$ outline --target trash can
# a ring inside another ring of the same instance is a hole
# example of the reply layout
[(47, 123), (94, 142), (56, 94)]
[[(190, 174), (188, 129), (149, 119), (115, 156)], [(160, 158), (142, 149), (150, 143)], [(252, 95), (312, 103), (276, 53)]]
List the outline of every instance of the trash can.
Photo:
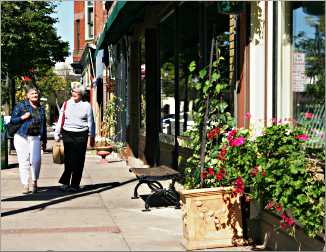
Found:
[(8, 141), (6, 129), (3, 115), (1, 115), (0, 120), (0, 132), (1, 140), (0, 144), (1, 150), (1, 169), (6, 169), (8, 166)]

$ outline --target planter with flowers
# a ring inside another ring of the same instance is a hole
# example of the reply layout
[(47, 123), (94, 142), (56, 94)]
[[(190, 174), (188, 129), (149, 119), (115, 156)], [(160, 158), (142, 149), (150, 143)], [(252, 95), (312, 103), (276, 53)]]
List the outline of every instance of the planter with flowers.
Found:
[[(324, 220), (325, 212), (324, 208), (325, 200), (324, 168), (325, 160), (325, 149), (310, 148), (310, 140), (309, 136), (305, 134), (306, 130), (298, 125), (295, 127), (291, 126), (292, 122), (286, 122), (282, 124), (274, 124), (264, 129), (262, 135), (256, 138), (255, 142), (258, 151), (257, 160), (257, 176), (252, 177), (256, 187), (256, 191), (260, 193), (261, 205), (263, 209), (258, 216), (260, 225), (258, 233), (262, 241), (266, 233), (268, 238), (265, 242), (269, 248), (285, 250), (321, 250), (325, 244), (322, 235), (324, 231)], [(285, 240), (285, 236), (290, 238)]]
[[(312, 240), (324, 232), (324, 202), (325, 187), (323, 175), (325, 159), (325, 149), (309, 148), (309, 136), (305, 134), (306, 130), (296, 123), (290, 120), (284, 123), (273, 121), (270, 126), (263, 129), (261, 136), (254, 136), (252, 129), (238, 129), (234, 127), (233, 119), (227, 111), (227, 105), (220, 94), (225, 90), (226, 86), (220, 74), (216, 68), (222, 59), (220, 56), (211, 66), (215, 68), (205, 68), (198, 71), (200, 83), (193, 83), (193, 87), (202, 92), (203, 99), (196, 99), (195, 104), (196, 111), (192, 112), (195, 124), (193, 129), (187, 132), (189, 139), (186, 146), (193, 151), (193, 155), (186, 162), (184, 190), (180, 192), (183, 215), (183, 245), (188, 249), (200, 249), (240, 245), (244, 243), (242, 226), (243, 222), (241, 214), (241, 202), (252, 201), (262, 209), (257, 216), (258, 228), (251, 229), (253, 238), (260, 237), (263, 233), (266, 214), (271, 214), (278, 220), (272, 224), (273, 228), (269, 230), (269, 237), (278, 233), (289, 237), (296, 242), (297, 249), (304, 248), (304, 242), (298, 238), (297, 233), (304, 233), (306, 242), (312, 244)], [(196, 71), (196, 66), (193, 61), (189, 67), (191, 74), (189, 79), (193, 80), (192, 76)], [(276, 248), (269, 243), (268, 248)], [(277, 248), (282, 249), (280, 242)]]
[[(201, 93), (201, 98), (195, 101), (195, 110), (193, 114), (195, 125), (187, 134), (189, 139), (186, 146), (193, 150), (193, 155), (187, 159), (185, 174), (185, 190), (180, 192), (183, 215), (183, 237), (182, 244), (188, 249), (200, 249), (235, 246), (243, 244), (242, 218), (240, 197), (245, 193), (243, 171), (255, 166), (255, 150), (249, 139), (249, 132), (245, 130), (240, 130), (233, 129), (234, 121), (227, 109), (227, 104), (222, 98), (222, 93), (227, 87), (227, 82), (220, 70), (223, 58), (217, 50), (217, 59), (213, 62), (211, 57), (211, 65), (197, 71), (195, 63), (191, 63), (189, 67), (190, 74), (189, 81), (196, 90)], [(196, 83), (191, 83), (193, 76), (197, 72), (200, 80)], [(242, 160), (236, 156), (232, 157), (237, 153), (247, 155), (246, 159)]]

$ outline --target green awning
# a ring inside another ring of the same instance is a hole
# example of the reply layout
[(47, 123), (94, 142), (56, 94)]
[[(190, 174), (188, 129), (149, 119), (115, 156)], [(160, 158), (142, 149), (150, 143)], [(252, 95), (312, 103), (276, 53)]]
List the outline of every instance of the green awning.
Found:
[(109, 44), (113, 44), (118, 41), (120, 37), (126, 33), (132, 24), (143, 21), (144, 8), (143, 8), (146, 2), (121, 1), (120, 1), (117, 1), (113, 8), (111, 13), (106, 22), (103, 30), (97, 42), (97, 46), (95, 54), (96, 56), (98, 50), (102, 49)]

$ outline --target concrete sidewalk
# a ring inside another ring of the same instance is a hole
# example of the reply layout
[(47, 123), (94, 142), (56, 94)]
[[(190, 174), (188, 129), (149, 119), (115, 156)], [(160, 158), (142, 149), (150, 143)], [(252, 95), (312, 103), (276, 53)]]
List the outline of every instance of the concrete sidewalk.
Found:
[[(153, 208), (148, 212), (143, 212), (145, 202), (141, 199), (131, 199), (136, 182), (135, 176), (128, 171), (128, 166), (123, 162), (100, 163), (100, 158), (89, 152), (86, 157), (85, 168), (81, 185), (85, 187), (80, 193), (63, 193), (58, 190), (59, 186), (58, 180), (63, 170), (63, 165), (53, 164), (51, 153), (42, 154), (42, 165), (39, 183), (39, 192), (35, 194), (21, 195), (22, 187), (19, 180), (18, 168), (15, 154), (9, 156), (10, 168), (1, 171), (1, 197), (2, 201), (1, 208), (2, 215), (1, 228), (1, 251), (131, 251), (186, 251), (180, 242), (182, 235), (181, 210), (170, 207)], [(217, 250), (249, 250), (249, 247), (240, 247), (238, 248), (222, 248)], [(140, 186), (139, 194), (146, 194), (150, 192), (145, 186)]]

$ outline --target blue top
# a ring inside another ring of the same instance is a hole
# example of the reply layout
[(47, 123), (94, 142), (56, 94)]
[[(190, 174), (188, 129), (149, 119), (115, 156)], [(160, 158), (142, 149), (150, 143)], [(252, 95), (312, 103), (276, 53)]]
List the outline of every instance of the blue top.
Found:
[[(13, 124), (17, 124), (22, 123), (21, 127), (20, 127), (16, 133), (17, 134), (21, 136), (26, 137), (28, 136), (28, 129), (35, 119), (32, 116), (33, 108), (28, 100), (24, 100), (15, 106), (11, 117), (11, 123)], [(45, 108), (42, 106), (35, 108), (39, 110), (40, 118), (40, 133), (41, 139), (43, 142), (47, 142), (47, 134)], [(21, 116), (27, 112), (31, 112), (31, 116), (28, 119), (24, 120), (21, 119)]]

